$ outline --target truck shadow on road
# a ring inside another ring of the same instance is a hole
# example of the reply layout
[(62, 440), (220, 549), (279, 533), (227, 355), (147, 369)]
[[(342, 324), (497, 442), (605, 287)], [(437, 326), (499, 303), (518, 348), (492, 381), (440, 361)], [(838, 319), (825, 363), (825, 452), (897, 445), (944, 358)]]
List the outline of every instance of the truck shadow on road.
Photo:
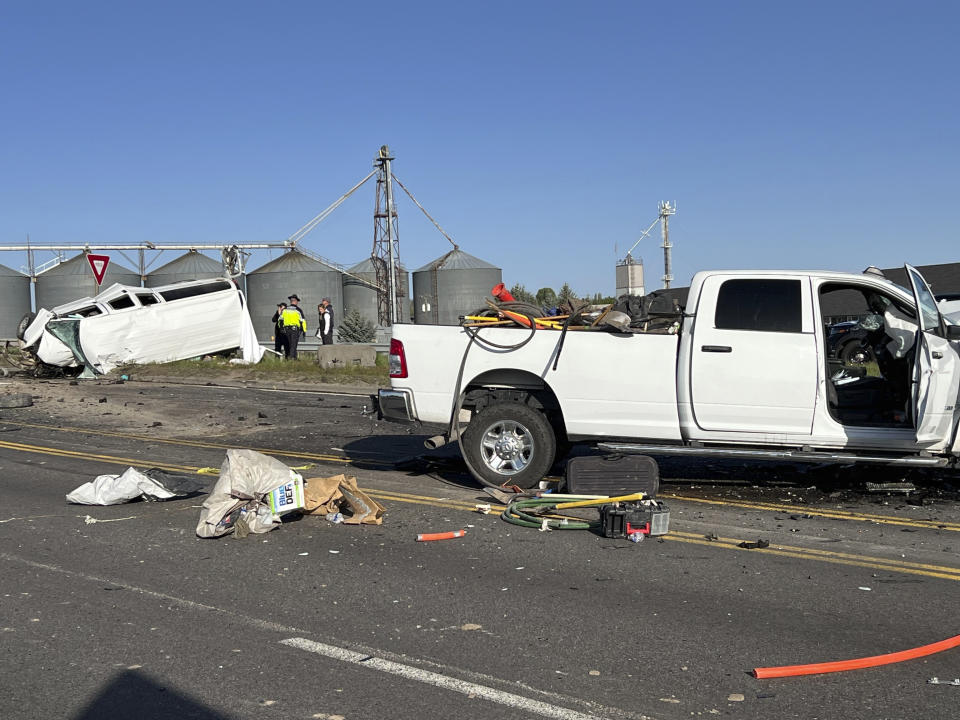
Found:
[(106, 718), (136, 718), (140, 720), (167, 720), (171, 718), (191, 718), (197, 720), (227, 720), (230, 716), (216, 711), (165, 684), (161, 684), (143, 673), (135, 670), (127, 670), (114, 677), (84, 709), (74, 716), (72, 720), (102, 720)]

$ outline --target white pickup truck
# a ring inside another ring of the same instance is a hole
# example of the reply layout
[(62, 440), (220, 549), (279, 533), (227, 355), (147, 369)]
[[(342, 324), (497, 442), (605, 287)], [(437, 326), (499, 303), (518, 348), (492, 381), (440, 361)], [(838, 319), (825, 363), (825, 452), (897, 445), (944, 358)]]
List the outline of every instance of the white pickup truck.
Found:
[[(384, 419), (447, 425), (447, 433), (432, 440), (433, 445), (457, 438), (469, 470), (484, 484), (532, 487), (573, 442), (594, 442), (610, 452), (713, 456), (842, 463), (869, 462), (910, 466), (949, 467), (960, 461), (957, 427), (960, 414), (960, 325), (945, 317), (917, 269), (905, 266), (913, 289), (906, 290), (875, 273), (768, 271), (705, 271), (694, 275), (686, 303), (672, 327), (654, 333), (640, 330), (569, 332), (490, 327), (477, 331), (455, 326), (394, 325), (390, 351), (391, 388), (378, 393), (379, 412)], [(827, 357), (823, 306), (840, 298), (858, 314), (878, 356), (869, 373), (841, 366)]]

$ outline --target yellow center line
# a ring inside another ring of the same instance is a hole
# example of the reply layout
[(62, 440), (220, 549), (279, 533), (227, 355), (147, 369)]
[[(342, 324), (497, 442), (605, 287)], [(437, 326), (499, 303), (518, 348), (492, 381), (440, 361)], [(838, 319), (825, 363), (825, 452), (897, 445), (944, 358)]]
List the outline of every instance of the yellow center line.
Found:
[[(912, 562), (793, 546), (772, 545), (767, 548), (750, 549), (749, 552), (860, 567), (944, 579), (960, 581), (960, 568)], [(130, 465), (148, 465), (176, 471), (197, 472), (202, 468), (194, 466), (147, 461), (143, 458), (130, 458), (59, 449), (41, 446), (0, 441), (0, 448), (78, 459)], [(432, 496), (409, 494), (395, 491), (365, 490), (374, 498), (412, 504), (445, 508), (476, 513), (476, 505), (485, 503), (474, 503)], [(707, 546), (728, 550), (742, 550), (738, 546), (739, 540), (726, 538), (706, 539), (703, 535), (673, 530), (662, 540)], [(502, 505), (490, 503), (492, 513), (501, 513), (506, 507)]]
[(804, 514), (832, 519), (851, 520), (863, 522), (874, 522), (892, 525), (911, 527), (919, 527), (960, 532), (960, 524), (930, 520), (918, 520), (905, 519), (884, 515), (864, 513), (855, 513), (848, 511), (829, 509), (822, 509), (809, 506), (797, 505), (781, 505), (770, 503), (702, 498), (666, 493), (661, 493), (658, 497), (698, 503), (795, 514)]
[(65, 450), (54, 448), (18, 443), (12, 443), (0, 440), (0, 448), (5, 448), (20, 451), (78, 459), (105, 462), (115, 464), (138, 465), (142, 466), (149, 465), (160, 468), (178, 471), (196, 472), (201, 468), (161, 462), (152, 462), (146, 461), (142, 458), (127, 458), (115, 456), (101, 455), (85, 452)]
[(3, 420), (4, 424), (31, 428), (118, 438), (144, 441), (154, 443), (210, 449), (251, 449), (264, 454), (320, 461), (350, 464), (360, 462), (367, 464), (388, 467), (392, 467), (394, 463), (390, 461), (378, 460), (370, 458), (346, 458), (339, 456), (264, 448), (250, 448), (242, 446), (219, 443), (159, 438), (129, 433), (111, 432), (81, 428), (62, 427), (40, 424)]

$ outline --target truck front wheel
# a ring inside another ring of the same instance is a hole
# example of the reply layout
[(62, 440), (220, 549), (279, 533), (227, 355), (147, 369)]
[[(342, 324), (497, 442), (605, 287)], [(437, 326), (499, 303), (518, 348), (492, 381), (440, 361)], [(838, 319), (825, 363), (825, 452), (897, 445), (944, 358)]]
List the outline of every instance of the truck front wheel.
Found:
[(521, 488), (532, 488), (547, 473), (553, 462), (556, 452), (556, 436), (553, 428), (543, 413), (527, 405), (517, 402), (506, 401), (493, 403), (482, 410), (471, 420), (463, 436), (463, 444), (467, 462), (475, 477), (486, 485), (494, 486), (515, 485)]

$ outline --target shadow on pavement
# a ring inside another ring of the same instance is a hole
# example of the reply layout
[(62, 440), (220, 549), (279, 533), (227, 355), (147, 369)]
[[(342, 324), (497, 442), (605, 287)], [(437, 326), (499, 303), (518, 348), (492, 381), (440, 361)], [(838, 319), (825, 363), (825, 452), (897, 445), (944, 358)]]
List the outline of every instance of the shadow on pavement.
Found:
[(128, 670), (121, 673), (105, 686), (89, 705), (74, 716), (72, 720), (94, 720), (132, 718), (139, 720), (165, 720), (172, 718), (199, 720), (228, 720), (231, 716), (215, 711), (200, 702), (165, 685), (161, 685), (143, 673)]

